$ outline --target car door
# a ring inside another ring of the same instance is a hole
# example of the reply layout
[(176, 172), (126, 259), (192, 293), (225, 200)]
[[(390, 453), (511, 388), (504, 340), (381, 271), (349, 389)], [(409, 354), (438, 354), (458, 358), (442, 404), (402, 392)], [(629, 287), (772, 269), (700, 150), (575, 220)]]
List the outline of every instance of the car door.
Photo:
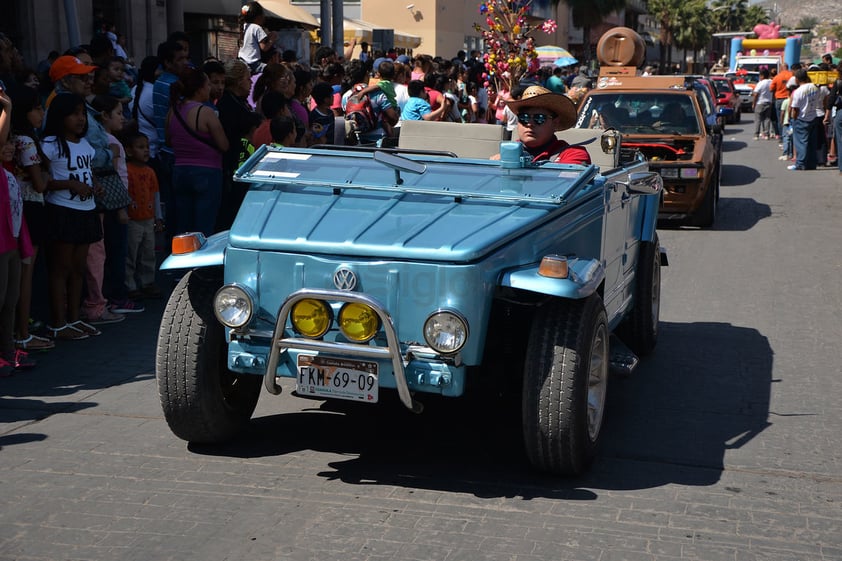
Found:
[(634, 232), (631, 216), (635, 215), (640, 198), (628, 190), (629, 178), (629, 168), (620, 168), (606, 177), (605, 200), (607, 211), (603, 236), (604, 257), (606, 270), (606, 283), (604, 293), (604, 303), (609, 319), (622, 310), (631, 296), (629, 284), (624, 281), (630, 273), (629, 268), (633, 266), (638, 234)]

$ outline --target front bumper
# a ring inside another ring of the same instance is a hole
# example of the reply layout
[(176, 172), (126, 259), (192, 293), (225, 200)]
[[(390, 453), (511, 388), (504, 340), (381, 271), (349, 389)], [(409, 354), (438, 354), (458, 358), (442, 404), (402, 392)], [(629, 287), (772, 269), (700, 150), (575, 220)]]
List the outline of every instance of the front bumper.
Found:
[(664, 180), (664, 196), (657, 217), (662, 220), (675, 220), (684, 219), (692, 215), (699, 209), (703, 202), (707, 184), (702, 180)]
[[(296, 376), (295, 365), (297, 355), (303, 353), (323, 354), (332, 357), (348, 357), (373, 359), (380, 364), (381, 387), (395, 387), (402, 403), (413, 412), (421, 412), (422, 405), (412, 397), (412, 391), (422, 391), (439, 393), (447, 395), (460, 395), (464, 389), (465, 369), (458, 355), (443, 357), (428, 347), (417, 344), (402, 343), (399, 339), (394, 323), (388, 311), (375, 299), (360, 293), (333, 290), (301, 289), (291, 294), (284, 302), (279, 312), (269, 344), (268, 355), (265, 362), (264, 385), (270, 393), (279, 394), (281, 390), (276, 378), (280, 376)], [(289, 336), (290, 332), (285, 325), (294, 304), (305, 298), (311, 298), (337, 302), (357, 302), (370, 306), (379, 317), (386, 341), (378, 340), (383, 345), (376, 345)], [(229, 360), (262, 370), (262, 360), (249, 362), (243, 355), (234, 358), (229, 355)]]

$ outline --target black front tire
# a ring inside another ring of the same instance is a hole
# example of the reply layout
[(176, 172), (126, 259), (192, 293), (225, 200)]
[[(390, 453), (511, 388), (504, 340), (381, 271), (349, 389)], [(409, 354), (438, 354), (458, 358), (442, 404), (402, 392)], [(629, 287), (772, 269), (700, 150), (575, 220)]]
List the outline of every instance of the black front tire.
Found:
[(163, 315), (159, 332), (156, 356), (156, 373), (159, 395), (165, 418), (172, 432), (186, 441), (198, 443), (215, 443), (227, 441), (246, 426), (256, 406), (262, 383), (262, 376), (239, 374), (227, 369), (226, 346), (223, 327), (216, 319), (212, 311), (212, 300), (221, 283), (221, 278), (197, 269), (184, 276), (173, 291)]
[(657, 344), (660, 306), (661, 256), (657, 234), (652, 242), (642, 242), (640, 247), (635, 280), (634, 305), (627, 319), (620, 327), (619, 334), (625, 344), (639, 356), (644, 356), (652, 352)]
[(718, 162), (714, 168), (715, 175), (708, 186), (701, 206), (694, 217), (693, 225), (700, 227), (710, 227), (714, 225), (716, 220), (719, 197), (719, 190), (721, 178), (721, 163)]
[(539, 470), (562, 475), (579, 475), (587, 469), (595, 456), (604, 415), (608, 377), (608, 332), (606, 316), (601, 298), (596, 294), (584, 300), (572, 301), (558, 301), (545, 305), (537, 312), (531, 329), (524, 368), (522, 400), (522, 428), (526, 453), (533, 466)]

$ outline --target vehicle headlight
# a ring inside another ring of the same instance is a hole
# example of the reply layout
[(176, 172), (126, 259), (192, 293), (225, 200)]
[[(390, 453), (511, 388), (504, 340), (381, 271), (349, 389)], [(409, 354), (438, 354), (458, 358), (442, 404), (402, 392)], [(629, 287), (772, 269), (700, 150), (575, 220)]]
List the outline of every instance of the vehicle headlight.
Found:
[(425, 322), (423, 331), (425, 340), (430, 347), (441, 354), (452, 354), (457, 352), (465, 345), (469, 333), (467, 320), (455, 311), (439, 310), (430, 315)]
[(239, 328), (249, 323), (253, 315), (254, 307), (254, 297), (246, 288), (238, 285), (226, 285), (219, 289), (215, 295), (213, 308), (215, 316), (220, 323), (231, 328)]
[(681, 168), (680, 172), (681, 178), (688, 178), (695, 179), (701, 177), (701, 170), (698, 168)]
[(319, 300), (307, 298), (301, 300), (294, 304), (290, 313), (291, 322), (294, 329), (300, 334), (309, 338), (318, 338), (323, 336), (329, 329), (332, 323), (333, 315), (331, 308), (326, 302)]
[(663, 178), (669, 178), (674, 179), (679, 177), (679, 168), (660, 168), (660, 173)]
[(350, 302), (345, 304), (340, 310), (338, 316), (338, 324), (341, 331), (348, 339), (357, 342), (367, 342), (376, 334), (380, 326), (379, 316), (371, 307), (365, 304), (354, 302)]

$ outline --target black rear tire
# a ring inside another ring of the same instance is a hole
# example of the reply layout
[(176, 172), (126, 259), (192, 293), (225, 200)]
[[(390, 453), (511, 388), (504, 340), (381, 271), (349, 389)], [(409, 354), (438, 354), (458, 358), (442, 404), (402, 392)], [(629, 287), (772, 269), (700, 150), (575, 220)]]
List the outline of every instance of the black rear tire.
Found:
[(652, 242), (641, 242), (636, 273), (634, 299), (634, 305), (627, 318), (620, 327), (619, 334), (624, 343), (639, 356), (644, 356), (652, 352), (657, 344), (660, 302), (661, 256), (657, 234)]
[(606, 315), (601, 298), (596, 294), (584, 300), (572, 301), (558, 301), (545, 305), (537, 312), (532, 325), (524, 368), (522, 402), (522, 429), (527, 456), (536, 469), (562, 475), (579, 475), (589, 467), (595, 455), (604, 415), (608, 377), (608, 333)]
[(216, 443), (228, 440), (246, 426), (256, 406), (262, 383), (262, 376), (234, 373), (227, 368), (227, 349), (222, 325), (218, 323), (212, 311), (212, 300), (221, 283), (221, 278), (210, 275), (204, 271), (196, 270), (184, 276), (174, 290), (164, 311), (159, 332), (156, 357), (156, 373), (159, 395), (165, 418), (172, 432), (186, 441), (200, 443)]

